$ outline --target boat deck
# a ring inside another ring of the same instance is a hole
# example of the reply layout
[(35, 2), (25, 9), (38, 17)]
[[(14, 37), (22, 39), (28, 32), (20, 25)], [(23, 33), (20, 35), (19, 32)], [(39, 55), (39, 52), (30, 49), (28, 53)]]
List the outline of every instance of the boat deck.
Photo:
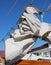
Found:
[(24, 60), (19, 63), (15, 65), (51, 65), (51, 62), (44, 60)]

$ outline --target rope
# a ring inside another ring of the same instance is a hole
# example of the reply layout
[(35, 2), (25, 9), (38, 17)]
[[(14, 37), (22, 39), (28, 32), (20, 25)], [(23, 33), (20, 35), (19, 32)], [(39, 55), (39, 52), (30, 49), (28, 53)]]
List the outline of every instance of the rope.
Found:
[[(43, 23), (43, 19), (45, 12), (47, 12), (49, 10), (51, 10), (50, 6), (51, 8), (51, 4), (49, 4), (48, 8), (46, 10), (45, 9), (41, 15), (41, 20)], [(44, 6), (46, 6), (47, 1), (45, 1), (43, 7), (44, 10), (45, 7)]]
[(6, 20), (9, 15), (14, 8), (17, 2), (17, 0), (16, 0), (14, 4), (13, 4), (8, 12), (0, 24), (1, 27)]
[(16, 22), (12, 27), (11, 25), (11, 27), (8, 31), (3, 37), (0, 41), (1, 42), (5, 40), (5, 37), (11, 34), (11, 32), (15, 30), (15, 28), (14, 28), (17, 24), (17, 23), (19, 20), (17, 21)]
[(47, 9), (48, 10), (46, 11), (51, 10), (51, 3), (50, 3)]

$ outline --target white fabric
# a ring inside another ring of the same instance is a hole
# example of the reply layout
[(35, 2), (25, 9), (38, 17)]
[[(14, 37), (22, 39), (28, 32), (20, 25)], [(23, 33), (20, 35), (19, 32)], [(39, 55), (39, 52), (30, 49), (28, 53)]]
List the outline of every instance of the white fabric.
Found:
[(42, 36), (44, 36), (42, 35), (49, 31), (49, 25), (48, 24), (43, 22), (42, 24), (41, 22), (41, 26), (39, 35)]
[(34, 7), (32, 7), (28, 6), (27, 8), (26, 6), (26, 11), (31, 14), (35, 13), (39, 13), (39, 11)]
[[(26, 54), (28, 51), (32, 47), (32, 44), (33, 44), (34, 40), (32, 38), (25, 39), (17, 42), (17, 41), (15, 42), (15, 40), (13, 38), (8, 39), (5, 41), (5, 46), (6, 48), (5, 49), (6, 60), (9, 60), (10, 59), (10, 60), (16, 57), (16, 56), (18, 56), (19, 54), (21, 54), (21, 53)], [(25, 49), (25, 52), (24, 49), (23, 49), (25, 45), (29, 44), (30, 46), (28, 48)], [(20, 37), (19, 36), (24, 37), (22, 35), (18, 35), (19, 39)], [(18, 33), (19, 31), (17, 31)], [(17, 36), (17, 35), (16, 36)], [(13, 36), (14, 37), (14, 36)], [(24, 52), (24, 53), (23, 53)]]
[(33, 14), (29, 14), (24, 12), (23, 14), (27, 19), (28, 17), (29, 22), (30, 20), (32, 24), (36, 24), (35, 23), (40, 26), (40, 22), (38, 18)]
[[(41, 24), (39, 20), (33, 13), (35, 13), (36, 12), (37, 13), (37, 11), (36, 10), (34, 10), (34, 8), (33, 9), (31, 8), (31, 9), (29, 8), (27, 9), (27, 12), (29, 12), (29, 14), (25, 12), (23, 14), (22, 18), (25, 18), (26, 19), (26, 21), (24, 21), (24, 23), (28, 24), (29, 25), (29, 27), (25, 26), (21, 23), (22, 24), (22, 27), (20, 27), (20, 29), (14, 31), (14, 33), (12, 34), (12, 38), (7, 39), (5, 42), (5, 46), (6, 48), (5, 48), (5, 56), (6, 56), (6, 60), (11, 60), (14, 59), (15, 57), (23, 53), (23, 54), (26, 54), (33, 45), (33, 43), (35, 43), (36, 36), (35, 38), (33, 38), (33, 35), (37, 34), (39, 32), (39, 34), (38, 35), (42, 36), (46, 32), (49, 30), (48, 24), (44, 23)], [(30, 31), (24, 31), (24, 30), (22, 30), (23, 27), (27, 28), (27, 29), (30, 29)], [(49, 35), (49, 38), (51, 38), (50, 36), (51, 34)], [(23, 22), (22, 20), (21, 22)], [(41, 31), (39, 32), (39, 30)], [(32, 9), (32, 10), (31, 9)], [(34, 10), (34, 11), (33, 10)], [(31, 14), (32, 13), (32, 14)], [(29, 27), (30, 27), (30, 28)], [(35, 56), (34, 56), (35, 57)], [(37, 57), (37, 56), (36, 57)], [(37, 58), (36, 59), (37, 59)]]

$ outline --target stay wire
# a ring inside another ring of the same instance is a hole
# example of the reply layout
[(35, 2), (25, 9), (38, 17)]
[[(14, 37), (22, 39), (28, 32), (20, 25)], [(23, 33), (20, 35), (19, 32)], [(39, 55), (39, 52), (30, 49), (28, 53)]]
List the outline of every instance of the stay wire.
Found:
[(15, 22), (14, 25), (11, 26), (11, 27), (6, 33), (3, 37), (4, 38), (0, 39), (0, 42), (4, 41), (6, 37), (7, 36), (11, 34), (11, 30), (12, 31), (14, 32), (15, 28), (14, 27), (18, 24), (16, 23), (20, 20), (18, 19), (19, 20)]
[(17, 0), (16, 0), (13, 5), (12, 5), (10, 9), (4, 18), (0, 24), (0, 26), (2, 26), (6, 20), (9, 15), (14, 8), (17, 3)]
[[(41, 15), (41, 22), (45, 21), (43, 20), (45, 12), (44, 13), (45, 9)], [(47, 1), (45, 0), (44, 2), (43, 9), (46, 7)]]

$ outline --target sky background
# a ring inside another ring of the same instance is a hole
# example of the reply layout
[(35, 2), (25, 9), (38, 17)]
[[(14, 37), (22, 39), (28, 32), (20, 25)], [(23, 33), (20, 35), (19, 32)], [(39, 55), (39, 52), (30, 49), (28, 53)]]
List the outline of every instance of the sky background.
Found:
[[(30, 5), (30, 4), (32, 0), (16, 0), (18, 1), (14, 0), (0, 0), (0, 50), (4, 50), (4, 40), (2, 39), (6, 39), (10, 36), (5, 33), (10, 32), (11, 33), (14, 31), (11, 31), (11, 27), (14, 27), (16, 30), (18, 28), (17, 25), (15, 25), (17, 21), (18, 21), (22, 14), (26, 6)], [(49, 7), (49, 4), (51, 4), (51, 0), (35, 0), (31, 3), (38, 8), (43, 12), (45, 10)], [(44, 16), (44, 17), (43, 21), (47, 23), (50, 23), (51, 25), (51, 11), (49, 11), (45, 13)], [(36, 43), (33, 47), (35, 47), (45, 44), (46, 42), (40, 39), (38, 39)], [(41, 17), (39, 14), (38, 17), (40, 20), (41, 22)]]

